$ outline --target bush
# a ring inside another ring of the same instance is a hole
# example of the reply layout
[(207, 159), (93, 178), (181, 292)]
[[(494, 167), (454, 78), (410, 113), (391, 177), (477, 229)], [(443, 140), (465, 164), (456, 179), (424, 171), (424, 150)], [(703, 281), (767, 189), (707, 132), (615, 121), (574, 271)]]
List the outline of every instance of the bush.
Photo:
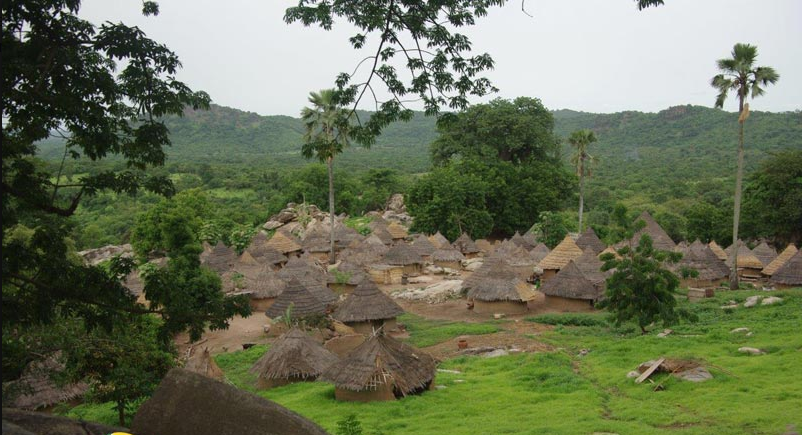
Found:
[(524, 320), (531, 322), (552, 325), (577, 326), (608, 326), (608, 322), (603, 315), (597, 314), (567, 313), (562, 313), (560, 314), (545, 314), (532, 317), (528, 317)]

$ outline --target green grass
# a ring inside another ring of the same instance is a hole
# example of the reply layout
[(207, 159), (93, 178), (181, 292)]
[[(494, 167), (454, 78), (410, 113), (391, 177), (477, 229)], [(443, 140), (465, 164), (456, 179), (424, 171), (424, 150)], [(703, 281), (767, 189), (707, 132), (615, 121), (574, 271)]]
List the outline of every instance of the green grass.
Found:
[(549, 313), (525, 318), (526, 321), (537, 323), (552, 325), (577, 326), (606, 326), (608, 323), (606, 319), (607, 313)]
[(368, 226), (373, 220), (372, 217), (364, 216), (347, 217), (343, 222), (346, 226), (351, 228), (355, 230), (361, 234), (369, 234), (370, 230)]
[[(673, 326), (675, 332), (664, 339), (655, 336), (662, 326), (643, 336), (631, 328), (613, 328), (599, 321), (603, 314), (533, 317), (559, 326), (536, 337), (558, 348), (554, 353), (520, 354), (497, 358), (461, 357), (444, 361), (440, 366), (462, 373), (438, 373), (436, 383), (447, 388), (387, 403), (346, 403), (334, 401), (334, 387), (326, 382), (294, 384), (265, 391), (254, 391), (254, 377), (246, 372), (266, 348), (262, 346), (215, 357), (231, 383), (279, 403), (335, 433), (336, 423), (352, 413), (358, 416), (367, 434), (381, 433), (394, 435), (415, 434), (590, 434), (594, 432), (641, 435), (781, 434), (789, 423), (802, 427), (802, 382), (797, 374), (802, 348), (802, 289), (768, 293), (753, 291), (722, 292), (715, 298), (692, 304), (681, 302), (699, 316), (696, 323)], [(707, 364), (715, 379), (696, 384), (659, 375), (654, 381), (663, 382), (666, 390), (655, 392), (651, 383), (637, 384), (624, 376), (641, 362), (659, 357), (699, 359)], [(401, 320), (411, 332), (410, 343), (423, 347), (458, 335), (497, 330), (502, 323), (476, 324), (431, 321), (407, 314)], [(780, 304), (726, 312), (719, 307), (730, 299), (742, 302), (752, 294), (777, 295), (785, 300)], [(84, 411), (84, 418), (114, 423), (116, 416), (84, 405), (70, 412)], [(767, 355), (751, 356), (736, 352), (742, 345), (768, 350)], [(754, 335), (730, 334), (732, 328), (749, 327)], [(578, 356), (580, 348), (590, 350), (586, 356)]]
[(477, 335), (490, 334), (501, 330), (500, 324), (491, 322), (481, 323), (471, 323), (455, 322), (439, 320), (430, 320), (408, 313), (406, 313), (397, 318), (399, 322), (404, 324), (411, 337), (406, 341), (412, 345), (418, 347), (428, 347), (448, 340), (461, 335)]

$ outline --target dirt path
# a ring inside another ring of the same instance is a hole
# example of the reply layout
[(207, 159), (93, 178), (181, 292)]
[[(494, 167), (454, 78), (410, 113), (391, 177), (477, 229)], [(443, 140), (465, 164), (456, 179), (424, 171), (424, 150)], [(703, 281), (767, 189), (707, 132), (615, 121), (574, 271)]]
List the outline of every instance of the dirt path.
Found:
[[(257, 312), (246, 318), (239, 316), (235, 316), (230, 322), (229, 328), (224, 330), (210, 331), (206, 331), (200, 341), (193, 345), (200, 348), (208, 348), (212, 354), (216, 354), (237, 351), (243, 349), (242, 345), (246, 343), (265, 344), (272, 342), (275, 338), (273, 337), (268, 337), (263, 328), (268, 323), (268, 319), (261, 313)], [(188, 334), (182, 333), (176, 337), (175, 342), (181, 355), (183, 355), (190, 346)]]

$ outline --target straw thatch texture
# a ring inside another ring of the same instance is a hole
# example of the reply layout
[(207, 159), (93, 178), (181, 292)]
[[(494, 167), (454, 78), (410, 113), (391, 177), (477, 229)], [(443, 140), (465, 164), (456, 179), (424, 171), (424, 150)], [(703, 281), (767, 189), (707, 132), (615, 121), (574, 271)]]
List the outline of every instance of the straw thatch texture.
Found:
[(328, 234), (328, 227), (324, 231), (321, 227), (317, 227), (310, 232), (307, 233), (301, 243), (301, 247), (304, 252), (330, 252), (330, 234)]
[(789, 244), (783, 252), (779, 255), (761, 271), (763, 275), (771, 276), (781, 267), (792, 257), (796, 254), (798, 250), (793, 244)]
[(520, 233), (516, 231), (514, 235), (510, 240), (518, 246), (522, 248), (527, 251), (529, 251), (534, 248), (538, 243), (532, 239), (535, 237), (531, 236), (529, 238), (523, 237)]
[[(737, 260), (737, 268), (748, 268), (762, 270), (764, 266), (760, 261), (751, 251), (745, 244), (738, 247)], [(727, 265), (731, 267), (732, 265), (732, 257), (730, 257), (727, 262)]]
[(802, 252), (798, 251), (789, 259), (773, 274), (769, 280), (773, 284), (778, 284), (788, 286), (797, 286), (802, 285)]
[(603, 286), (596, 284), (586, 277), (573, 260), (569, 260), (568, 264), (561, 269), (556, 275), (544, 283), (538, 290), (548, 296), (555, 296), (572, 299), (592, 300), (593, 301), (599, 300), (603, 295)]
[(728, 257), (727, 253), (725, 252), (723, 248), (717, 244), (714, 240), (711, 240), (708, 245), (711, 250), (716, 256), (719, 260), (723, 261), (727, 261)]
[(258, 244), (253, 244), (244, 252), (247, 252), (258, 262), (262, 264), (267, 264), (274, 265), (281, 264), (287, 261), (287, 257), (277, 250), (271, 247), (266, 245), (266, 241)]
[[(367, 275), (364, 268), (364, 264), (356, 262), (350, 257), (340, 256), (346, 260), (342, 260), (337, 267), (328, 274), (328, 284), (345, 284), (355, 286), (366, 280)], [(338, 282), (338, 277), (334, 270), (342, 275), (343, 273), (347, 278), (346, 282)]]
[(212, 358), (207, 347), (202, 351), (197, 351), (192, 354), (185, 364), (184, 369), (213, 379), (222, 380), (224, 379), (224, 375), (222, 371)]
[(439, 231), (433, 235), (429, 237), (429, 239), (436, 248), (441, 248), (445, 246), (446, 245), (450, 245), (450, 243), (447, 238), (445, 238)]
[(274, 233), (270, 240), (263, 245), (274, 249), (283, 254), (286, 254), (299, 251), (301, 250), (301, 246), (298, 240), (292, 235), (288, 234), (283, 231), (279, 230)]
[(47, 358), (41, 361), (30, 362), (23, 371), (20, 378), (3, 384), (3, 406), (28, 410), (34, 410), (48, 407), (83, 396), (88, 391), (89, 387), (85, 382), (71, 383), (60, 387), (49, 375), (64, 371), (64, 364), (58, 361), (58, 355)]
[(274, 318), (281, 316), (292, 304), (292, 317), (302, 317), (319, 314), (324, 314), (326, 310), (326, 302), (322, 301), (317, 297), (296, 278), (292, 278), (283, 292), (277, 298), (273, 305), (267, 309), (266, 313), (267, 317)]
[(493, 246), (488, 240), (484, 239), (478, 239), (475, 243), (482, 253), (486, 254), (490, 254), (494, 251), (494, 247)]
[(530, 256), (535, 263), (535, 264), (539, 264), (550, 252), (550, 251), (546, 245), (542, 243), (538, 243), (533, 249), (528, 252)]
[(286, 287), (286, 281), (282, 280), (269, 266), (265, 265), (255, 276), (253, 279), (246, 279), (246, 287), (251, 293), (251, 299), (264, 299), (277, 297), (283, 292)]
[(485, 257), (481, 266), (470, 276), (463, 281), (462, 288), (465, 289), (470, 289), (482, 278), (491, 275), (495, 270), (500, 269), (502, 273), (511, 272), (510, 268), (505, 259), (499, 256)]
[(698, 276), (692, 279), (696, 281), (703, 281), (714, 282), (725, 278), (729, 276), (729, 268), (721, 261), (718, 258), (708, 245), (706, 245), (697, 240), (682, 252), (684, 257), (671, 269), (677, 273), (684, 267), (691, 268), (698, 272)]
[(454, 248), (466, 255), (475, 254), (481, 252), (472, 239), (466, 233), (462, 233), (458, 239), (453, 243)]
[(277, 339), (265, 354), (256, 361), (249, 371), (263, 379), (316, 378), (327, 368), (338, 361), (338, 357), (326, 349), (298, 328), (292, 328)]
[(646, 227), (637, 232), (633, 237), (631, 241), (633, 246), (637, 246), (640, 240), (641, 236), (645, 233), (649, 234), (652, 239), (654, 248), (659, 250), (672, 251), (676, 246), (674, 242), (666, 232), (660, 226), (647, 211), (643, 211), (639, 217), (635, 221), (643, 220), (646, 224)]
[(378, 238), (384, 245), (388, 245), (392, 244), (393, 240), (392, 235), (388, 231), (386, 227), (378, 227), (372, 229), (372, 235)]
[(748, 247), (745, 242), (738, 238), (737, 243), (731, 244), (724, 250), (728, 257), (728, 261), (733, 254), (733, 250), (736, 245), (738, 248), (743, 247)]
[(403, 239), (407, 237), (408, 233), (407, 229), (403, 226), (396, 222), (392, 222), (387, 226), (386, 230), (391, 236), (394, 239)]
[(534, 267), (537, 263), (522, 246), (515, 243), (511, 240), (507, 240), (500, 245), (491, 256), (501, 257), (505, 259), (507, 264), (511, 266), (530, 266)]
[(767, 265), (773, 261), (778, 256), (777, 252), (764, 241), (757, 246), (753, 250), (752, 248), (752, 253), (760, 260), (762, 264)]
[(473, 279), (464, 281), (462, 286), (469, 289), (467, 298), (483, 301), (527, 301), (535, 298), (536, 294), (529, 285), (518, 277), (514, 269), (507, 264), (503, 259), (497, 257), (488, 259), (478, 271), (474, 273)]
[(603, 281), (606, 279), (605, 274), (601, 270), (603, 263), (598, 257), (596, 252), (590, 247), (585, 250), (581, 256), (573, 260), (575, 264), (580, 270), (586, 278), (595, 284)]
[(374, 282), (366, 280), (359, 284), (352, 294), (345, 299), (333, 314), (333, 318), (345, 323), (352, 322), (361, 322), (375, 320), (391, 319), (403, 314), (404, 310), (389, 297), (379, 290)]
[(222, 273), (231, 270), (237, 260), (237, 256), (235, 251), (225, 245), (220, 240), (205, 259), (205, 265), (217, 273)]
[(589, 226), (579, 237), (576, 241), (577, 246), (579, 246), (583, 251), (590, 247), (597, 255), (605, 249), (606, 249), (606, 245), (599, 239), (594, 230)]
[(276, 274), (282, 279), (289, 283), (291, 279), (296, 279), (309, 291), (325, 304), (331, 303), (337, 300), (337, 296), (327, 287), (328, 277), (326, 271), (315, 263), (304, 258), (295, 257), (290, 259), (287, 264)]
[(434, 262), (457, 262), (465, 260), (465, 256), (460, 252), (449, 245), (445, 245), (443, 248), (437, 249), (431, 254), (431, 260)]
[(381, 264), (374, 264), (369, 269), (368, 273), (372, 281), (378, 284), (399, 284), (402, 282), (404, 273), (404, 266)]
[(322, 373), (321, 379), (334, 383), (337, 388), (353, 391), (373, 390), (387, 384), (392, 385), (397, 395), (403, 396), (426, 388), (433, 381), (436, 371), (436, 362), (434, 358), (424, 352), (404, 344), (386, 335), (374, 335), (352, 351), (341, 360), (333, 364)]
[(422, 257), (408, 244), (401, 242), (392, 246), (384, 256), (384, 263), (391, 265), (405, 265), (422, 264), (423, 262)]
[(413, 239), (412, 247), (415, 250), (423, 257), (427, 256), (431, 256), (437, 248), (430, 242), (428, 238), (421, 234), (417, 234)]
[(562, 242), (555, 247), (538, 265), (538, 267), (544, 270), (548, 269), (557, 270), (562, 268), (570, 261), (582, 255), (583, 251), (579, 248), (571, 237), (567, 235)]

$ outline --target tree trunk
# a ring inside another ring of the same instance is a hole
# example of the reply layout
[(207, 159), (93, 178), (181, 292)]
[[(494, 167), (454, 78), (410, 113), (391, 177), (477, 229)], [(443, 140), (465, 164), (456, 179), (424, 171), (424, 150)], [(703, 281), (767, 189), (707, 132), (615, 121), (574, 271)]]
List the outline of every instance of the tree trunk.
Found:
[(583, 209), (584, 187), (584, 163), (582, 158), (580, 165), (579, 196), (579, 232), (581, 235), (582, 231)]
[(119, 423), (120, 426), (124, 427), (126, 426), (125, 421), (125, 408), (124, 403), (120, 402), (118, 402), (116, 407), (117, 407)]
[[(744, 159), (744, 120), (740, 121), (737, 170), (734, 204), (733, 231), (733, 243), (732, 264), (730, 274), (730, 290), (736, 290), (739, 286), (737, 271), (738, 237), (742, 190), (742, 183)], [(743, 113), (744, 103), (744, 96), (741, 94), (739, 105), (739, 117)]]
[(333, 170), (333, 157), (329, 157), (327, 160), (328, 175), (329, 183), (329, 203), (330, 225), (330, 243), (329, 264), (333, 264), (336, 262), (335, 255), (334, 240), (336, 216), (335, 218), (334, 195)]

